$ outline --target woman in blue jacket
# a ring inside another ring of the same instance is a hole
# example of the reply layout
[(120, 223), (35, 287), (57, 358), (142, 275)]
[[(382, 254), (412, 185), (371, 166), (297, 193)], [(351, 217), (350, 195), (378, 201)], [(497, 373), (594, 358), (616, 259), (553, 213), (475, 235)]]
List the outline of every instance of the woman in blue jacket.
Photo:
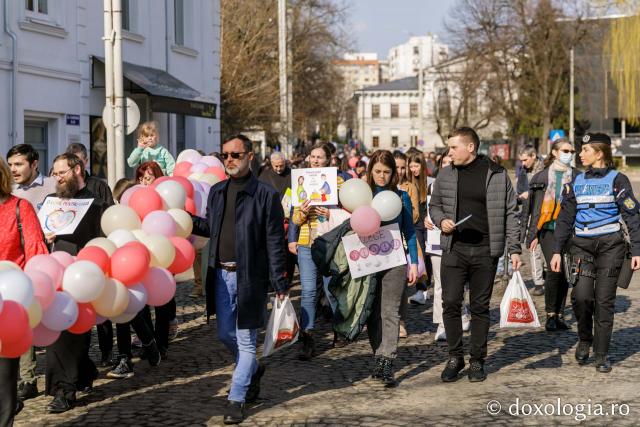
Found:
[[(370, 315), (367, 321), (368, 334), (371, 346), (374, 352), (375, 362), (372, 377), (379, 380), (387, 387), (392, 387), (396, 385), (393, 373), (393, 362), (396, 356), (399, 333), (400, 307), (407, 281), (406, 266), (402, 265), (378, 272), (378, 286)], [(394, 157), (391, 152), (384, 150), (378, 150), (371, 156), (367, 173), (367, 180), (374, 194), (387, 190), (394, 191), (402, 198), (402, 210), (396, 219), (381, 224), (386, 225), (397, 223), (407, 244), (411, 261), (408, 281), (412, 286), (416, 282), (418, 275), (418, 255), (415, 231), (413, 223), (411, 202), (407, 193), (397, 189), (398, 179)]]

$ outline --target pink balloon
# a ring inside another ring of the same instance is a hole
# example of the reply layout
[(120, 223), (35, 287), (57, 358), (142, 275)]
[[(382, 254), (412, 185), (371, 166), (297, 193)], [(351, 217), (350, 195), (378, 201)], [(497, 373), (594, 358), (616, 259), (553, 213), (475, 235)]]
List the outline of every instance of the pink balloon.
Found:
[(51, 278), (56, 289), (61, 287), (64, 271), (64, 267), (54, 258), (50, 255), (46, 254), (40, 254), (32, 257), (26, 264), (24, 270), (27, 273), (34, 271), (42, 272), (46, 274)]
[(147, 304), (151, 306), (161, 306), (168, 303), (172, 299), (175, 294), (176, 288), (176, 284), (174, 276), (166, 269), (158, 267), (151, 267), (148, 272), (142, 283), (147, 290), (148, 297)]
[(56, 290), (52, 280), (48, 275), (40, 271), (31, 271), (26, 273), (31, 280), (34, 288), (34, 296), (39, 303), (43, 311), (47, 309), (55, 299), (55, 294)]
[(205, 173), (210, 174), (212, 174), (216, 176), (222, 181), (226, 180), (227, 178), (224, 168), (216, 167), (210, 167), (205, 170)]
[(191, 172), (194, 173), (201, 173), (208, 169), (209, 167), (207, 164), (203, 163), (195, 163), (191, 168)]
[(64, 269), (74, 262), (74, 257), (68, 253), (63, 251), (56, 251), (50, 254), (56, 261), (57, 261), (61, 264)]
[(122, 195), (119, 203), (126, 206), (129, 206), (129, 202), (133, 194), (141, 188), (144, 188), (144, 186), (140, 184), (137, 184), (127, 189)]
[(210, 167), (218, 167), (224, 169), (224, 166), (222, 162), (217, 158), (213, 156), (205, 156), (200, 159), (200, 163), (204, 163)]
[(191, 167), (194, 165), (190, 162), (186, 161), (181, 161), (183, 162), (178, 162), (175, 167), (173, 172), (173, 176), (179, 176), (188, 177), (191, 173)]
[(47, 328), (42, 324), (40, 324), (33, 329), (33, 346), (42, 347), (46, 347), (54, 343), (59, 337), (61, 333), (60, 331), (54, 331)]
[(158, 210), (160, 211), (153, 211), (146, 215), (142, 223), (142, 230), (150, 234), (155, 234), (153, 233), (161, 234), (168, 238), (176, 235), (176, 223), (172, 216), (167, 212)]
[(373, 234), (379, 230), (381, 224), (381, 220), (380, 216), (376, 210), (369, 206), (360, 206), (354, 210), (350, 219), (351, 227), (358, 236), (368, 236)]
[(204, 196), (202, 191), (195, 191), (193, 199), (195, 204), (196, 210), (196, 215), (203, 217), (206, 213), (206, 196)]

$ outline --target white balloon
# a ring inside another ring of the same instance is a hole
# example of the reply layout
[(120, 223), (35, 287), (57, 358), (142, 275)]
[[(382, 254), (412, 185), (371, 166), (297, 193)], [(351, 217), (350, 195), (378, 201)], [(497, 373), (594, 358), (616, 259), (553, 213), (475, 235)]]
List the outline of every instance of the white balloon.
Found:
[(18, 303), (28, 310), (34, 299), (34, 288), (30, 278), (22, 271), (11, 269), (8, 270), (0, 271), (0, 294), (4, 301), (14, 301)]
[(99, 297), (104, 287), (105, 278), (104, 273), (97, 264), (86, 260), (81, 260), (75, 262), (65, 269), (62, 289), (69, 294), (73, 299), (79, 303), (87, 303), (92, 301)]
[(3, 306), (4, 301), (3, 300), (2, 294), (0, 292), (0, 313), (2, 312)]
[(186, 211), (179, 209), (171, 209), (167, 211), (173, 218), (176, 223), (176, 236), (186, 238), (191, 234), (193, 225), (193, 221), (190, 215)]
[(184, 209), (186, 200), (186, 192), (183, 186), (179, 183), (175, 181), (169, 180), (161, 183), (156, 187), (156, 191), (163, 200), (168, 209)]
[(134, 229), (136, 230), (132, 230), (132, 233), (137, 240), (140, 241), (149, 236), (150, 235), (143, 230), (141, 229)]
[(136, 314), (142, 310), (145, 306), (147, 302), (148, 298), (147, 290), (142, 283), (138, 283), (138, 284), (128, 287), (129, 297), (129, 303), (124, 313), (131, 314)]
[(137, 239), (131, 231), (123, 229), (115, 230), (109, 234), (108, 239), (114, 243), (118, 249), (119, 248), (132, 241), (137, 241)]
[(370, 186), (364, 181), (357, 178), (353, 178), (344, 182), (339, 191), (339, 200), (343, 207), (350, 212), (355, 211), (358, 207), (370, 205), (373, 198), (372, 192)]
[(115, 317), (108, 318), (114, 323), (119, 324), (124, 324), (129, 322), (138, 314), (136, 313), (128, 313), (126, 311)]
[(194, 164), (199, 162), (202, 157), (202, 155), (197, 151), (193, 149), (187, 149), (180, 152), (176, 160), (176, 163), (186, 161), (190, 162)]
[(398, 194), (393, 191), (386, 190), (379, 193), (372, 199), (371, 205), (380, 215), (382, 221), (391, 221), (398, 217), (402, 210), (402, 202)]
[(213, 174), (204, 173), (200, 178), (200, 181), (207, 183), (210, 187), (217, 183), (220, 182), (220, 178)]
[(0, 260), (0, 271), (3, 271), (11, 269), (19, 271), (23, 270), (15, 263), (11, 261), (6, 260), (2, 260), (1, 262)]
[(44, 326), (51, 330), (58, 331), (63, 331), (74, 325), (78, 317), (78, 305), (68, 293), (64, 292), (57, 292), (54, 301), (43, 314), (41, 322)]
[(110, 257), (111, 257), (117, 248), (115, 244), (111, 241), (104, 237), (98, 237), (89, 241), (85, 246), (94, 246), (99, 247), (106, 251)]

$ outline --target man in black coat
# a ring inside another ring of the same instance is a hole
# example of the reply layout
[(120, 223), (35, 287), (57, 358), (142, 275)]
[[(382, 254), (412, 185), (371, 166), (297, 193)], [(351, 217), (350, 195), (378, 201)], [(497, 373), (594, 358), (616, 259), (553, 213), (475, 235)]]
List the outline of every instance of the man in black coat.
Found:
[(264, 367), (257, 362), (256, 353), (258, 329), (265, 324), (268, 287), (270, 282), (281, 300), (288, 292), (289, 283), (286, 276), (286, 257), (284, 244), (284, 217), (279, 194), (271, 186), (261, 182), (251, 173), (250, 164), (253, 157), (251, 141), (245, 135), (236, 135), (223, 144), (221, 156), (230, 179), (212, 186), (208, 199), (206, 219), (193, 217), (193, 233), (210, 238), (210, 245), (206, 288), (207, 310), (208, 315), (216, 313), (219, 338), (234, 355), (236, 363), (224, 418), (225, 424), (241, 423), (244, 418), (244, 404), (258, 398), (261, 377), (264, 373)]

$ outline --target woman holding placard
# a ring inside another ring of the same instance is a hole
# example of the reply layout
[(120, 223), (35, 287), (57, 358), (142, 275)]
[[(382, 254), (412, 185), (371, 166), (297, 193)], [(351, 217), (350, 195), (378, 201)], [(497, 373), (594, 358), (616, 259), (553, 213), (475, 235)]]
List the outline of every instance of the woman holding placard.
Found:
[[(312, 334), (314, 327), (316, 303), (316, 290), (317, 268), (311, 256), (311, 246), (317, 235), (319, 223), (329, 220), (330, 212), (328, 206), (311, 206), (309, 199), (305, 197), (305, 201), (301, 205), (294, 208), (292, 219), (293, 223), (300, 228), (297, 242), (289, 242), (288, 246), (290, 252), (297, 255), (302, 290), (301, 295), (301, 330), (300, 339), (302, 343), (302, 350), (299, 356), (300, 360), (310, 360), (315, 354), (315, 344)], [(321, 168), (329, 166), (331, 158), (331, 151), (326, 143), (318, 143), (312, 148), (309, 158), (309, 167), (314, 168)], [(337, 183), (339, 189), (344, 181), (338, 174)]]
[[(396, 356), (399, 333), (400, 307), (407, 281), (406, 265), (402, 265), (375, 273), (378, 277), (378, 286), (370, 315), (367, 321), (369, 340), (374, 353), (375, 361), (372, 377), (379, 380), (388, 388), (396, 385), (393, 373), (393, 362)], [(398, 178), (394, 156), (388, 150), (379, 150), (372, 155), (367, 172), (367, 180), (374, 195), (372, 206), (379, 214), (383, 225), (397, 224), (407, 244), (411, 262), (408, 282), (412, 285), (416, 282), (418, 275), (418, 252), (412, 214), (412, 204), (407, 193), (397, 188)], [(384, 199), (384, 203), (377, 203), (377, 199)]]

